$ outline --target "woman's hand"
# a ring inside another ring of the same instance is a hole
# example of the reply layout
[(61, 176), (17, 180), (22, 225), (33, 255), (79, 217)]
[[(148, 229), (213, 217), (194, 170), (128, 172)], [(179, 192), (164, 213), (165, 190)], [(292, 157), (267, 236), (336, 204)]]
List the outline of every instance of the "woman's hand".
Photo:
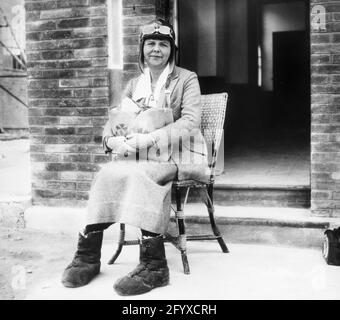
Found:
[(131, 147), (137, 149), (143, 149), (148, 148), (154, 145), (155, 144), (155, 140), (151, 134), (146, 134), (134, 133), (126, 136), (127, 140), (126, 139), (126, 144), (127, 144)]
[(107, 141), (107, 148), (108, 146), (111, 150), (112, 148), (112, 153), (120, 155), (124, 155), (127, 153), (132, 153), (136, 152), (136, 148), (131, 147), (131, 146), (126, 143), (126, 138), (123, 136), (119, 136), (117, 137), (110, 137)]

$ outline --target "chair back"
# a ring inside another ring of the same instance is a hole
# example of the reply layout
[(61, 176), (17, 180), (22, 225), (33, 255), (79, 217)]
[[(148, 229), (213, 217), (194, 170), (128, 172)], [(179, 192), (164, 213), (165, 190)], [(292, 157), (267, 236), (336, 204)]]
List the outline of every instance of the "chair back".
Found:
[(201, 118), (201, 130), (206, 142), (208, 148), (209, 156), (209, 166), (211, 169), (210, 180), (214, 180), (216, 162), (219, 148), (222, 137), (228, 96), (228, 94), (224, 92), (225, 93), (210, 94), (201, 96), (202, 113)]

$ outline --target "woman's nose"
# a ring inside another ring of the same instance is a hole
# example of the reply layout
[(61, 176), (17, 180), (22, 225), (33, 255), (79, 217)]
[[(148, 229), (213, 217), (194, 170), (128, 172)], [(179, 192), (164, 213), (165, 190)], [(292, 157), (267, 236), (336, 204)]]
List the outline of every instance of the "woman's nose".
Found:
[(154, 51), (160, 51), (160, 48), (158, 44), (155, 44), (153, 48)]

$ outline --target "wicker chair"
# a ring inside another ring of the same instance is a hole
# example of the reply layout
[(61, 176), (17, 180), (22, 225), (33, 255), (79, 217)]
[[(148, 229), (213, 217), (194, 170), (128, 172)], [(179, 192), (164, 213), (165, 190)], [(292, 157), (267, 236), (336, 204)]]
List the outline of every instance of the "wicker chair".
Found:
[[(180, 250), (185, 274), (189, 274), (190, 270), (187, 255), (187, 241), (208, 240), (217, 240), (223, 252), (228, 253), (228, 249), (216, 224), (214, 217), (213, 192), (216, 162), (223, 131), (223, 127), (228, 96), (226, 93), (202, 95), (202, 109), (201, 130), (207, 144), (211, 150), (211, 154), (209, 158), (210, 176), (208, 182), (202, 182), (194, 180), (174, 181), (172, 186), (176, 200), (175, 217), (178, 233), (176, 236), (166, 234), (164, 241), (173, 243), (177, 249)], [(184, 207), (187, 201), (189, 193), (193, 189), (198, 190), (207, 208), (213, 234), (205, 235), (186, 235), (185, 228), (185, 222)], [(120, 236), (117, 250), (108, 263), (113, 264), (118, 257), (124, 245), (136, 245), (140, 244), (140, 240), (125, 240), (125, 225), (120, 223)], [(184, 202), (182, 196), (185, 193)], [(204, 196), (201, 195), (204, 190)]]

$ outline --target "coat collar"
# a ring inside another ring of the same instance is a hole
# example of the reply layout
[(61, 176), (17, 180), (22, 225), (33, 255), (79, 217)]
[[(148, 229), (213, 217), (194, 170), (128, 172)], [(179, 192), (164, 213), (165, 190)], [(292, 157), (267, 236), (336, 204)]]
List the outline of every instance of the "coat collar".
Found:
[(170, 97), (171, 96), (174, 89), (178, 81), (179, 74), (178, 73), (178, 68), (174, 65), (176, 64), (172, 64), (171, 66), (170, 64), (170, 70), (169, 75), (166, 82), (165, 86), (165, 90), (166, 90), (170, 93)]
[(170, 69), (169, 73), (168, 80), (170, 79), (170, 81), (177, 78), (178, 76), (178, 70), (177, 66), (173, 63), (170, 64)]

